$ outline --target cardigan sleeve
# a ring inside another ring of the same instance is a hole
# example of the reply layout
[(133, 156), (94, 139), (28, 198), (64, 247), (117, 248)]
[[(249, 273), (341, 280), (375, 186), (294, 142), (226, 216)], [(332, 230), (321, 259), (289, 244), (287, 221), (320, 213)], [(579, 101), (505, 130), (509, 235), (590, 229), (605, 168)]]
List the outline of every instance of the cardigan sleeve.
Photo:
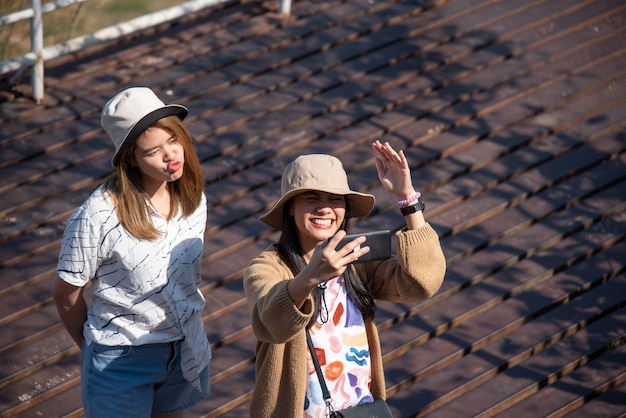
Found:
[(435, 294), (442, 284), (446, 269), (446, 262), (438, 236), (434, 229), (428, 224), (416, 230), (402, 230), (397, 232), (398, 248), (396, 257), (380, 262), (368, 263), (361, 267), (364, 271), (367, 284), (376, 299), (398, 302), (414, 302), (428, 298)]
[(292, 277), (290, 270), (280, 259), (275, 249), (271, 246), (254, 259), (253, 259), (244, 273), (244, 287), (253, 330), (257, 339), (264, 342), (279, 344), (287, 342), (304, 329), (313, 315), (313, 301), (310, 295), (300, 309), (297, 308), (288, 293), (287, 286)]

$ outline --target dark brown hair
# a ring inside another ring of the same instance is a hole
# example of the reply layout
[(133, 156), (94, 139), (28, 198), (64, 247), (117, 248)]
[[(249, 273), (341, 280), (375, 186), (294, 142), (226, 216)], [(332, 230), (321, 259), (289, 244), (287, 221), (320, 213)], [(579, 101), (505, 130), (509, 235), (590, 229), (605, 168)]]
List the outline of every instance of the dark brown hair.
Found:
[[(290, 215), (290, 207), (293, 203), (293, 198), (285, 203), (283, 210), (282, 231), (279, 241), (276, 245), (279, 254), (282, 260), (287, 264), (294, 276), (298, 274), (306, 265), (302, 250), (299, 243), (297, 228), (294, 217)], [(374, 318), (376, 305), (371, 293), (357, 274), (353, 265), (348, 265), (343, 274), (343, 278), (348, 296), (360, 311), (364, 318)], [(314, 301), (314, 313), (312, 318), (306, 328), (310, 328), (319, 317), (323, 307), (321, 291), (317, 286), (312, 293)], [(344, 219), (339, 229), (347, 231), (350, 215), (348, 202), (346, 199), (346, 210)]]

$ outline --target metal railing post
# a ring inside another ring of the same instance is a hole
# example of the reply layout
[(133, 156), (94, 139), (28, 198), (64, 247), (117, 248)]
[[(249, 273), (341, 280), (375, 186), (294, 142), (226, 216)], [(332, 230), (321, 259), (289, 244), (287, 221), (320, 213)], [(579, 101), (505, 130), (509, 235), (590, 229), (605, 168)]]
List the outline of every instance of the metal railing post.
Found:
[(291, 0), (280, 0), (280, 3), (279, 14), (283, 16), (286, 16), (290, 14), (291, 4)]
[(41, 0), (30, 0), (30, 4), (35, 16), (31, 17), (31, 51), (35, 54), (36, 58), (31, 75), (31, 82), (33, 97), (37, 104), (42, 101), (44, 94), (44, 68), (43, 45), (43, 26)]
[[(28, 19), (31, 20), (30, 42), (31, 50), (26, 54), (6, 60), (0, 61), (0, 76), (11, 71), (18, 72), (11, 78), (11, 83), (20, 77), (27, 69), (32, 68), (31, 77), (32, 95), (34, 100), (39, 103), (44, 99), (44, 66), (45, 60), (62, 56), (80, 50), (89, 46), (119, 38), (127, 34), (163, 23), (226, 1), (227, 0), (190, 0), (184, 3), (131, 19), (100, 30), (77, 37), (61, 43), (44, 48), (43, 25), (43, 14), (51, 12), (72, 5), (86, 2), (90, 0), (53, 0), (43, 4), (41, 0), (29, 0), (31, 8), (0, 17), (0, 26)], [(289, 15), (290, 7), (290, 0), (279, 0), (288, 6), (281, 6)]]

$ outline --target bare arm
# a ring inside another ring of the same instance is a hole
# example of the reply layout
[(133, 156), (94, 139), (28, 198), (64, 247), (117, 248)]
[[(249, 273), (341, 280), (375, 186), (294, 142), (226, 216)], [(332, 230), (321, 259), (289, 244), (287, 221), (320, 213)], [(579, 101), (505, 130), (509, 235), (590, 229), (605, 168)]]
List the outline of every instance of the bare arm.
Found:
[[(392, 146), (387, 142), (383, 143), (377, 141), (372, 144), (372, 147), (377, 154), (376, 163), (379, 178), (383, 186), (389, 191), (395, 195), (398, 200), (404, 200), (415, 196), (416, 192), (412, 184), (410, 169), (403, 151), (396, 152)], [(404, 217), (407, 225), (407, 229), (412, 230), (420, 228), (425, 225), (425, 219), (421, 211), (418, 211)]]
[(87, 305), (83, 296), (84, 288), (71, 285), (57, 277), (53, 287), (53, 297), (56, 303), (57, 310), (64, 326), (72, 338), (82, 350), (83, 334), (83, 326), (87, 318)]

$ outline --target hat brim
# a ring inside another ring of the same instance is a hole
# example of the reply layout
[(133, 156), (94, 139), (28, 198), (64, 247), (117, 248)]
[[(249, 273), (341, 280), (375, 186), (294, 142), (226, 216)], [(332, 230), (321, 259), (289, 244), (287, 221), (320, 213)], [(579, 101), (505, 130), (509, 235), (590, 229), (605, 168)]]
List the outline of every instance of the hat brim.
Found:
[(346, 193), (344, 189), (340, 190), (327, 189), (323, 190), (308, 188), (297, 188), (291, 190), (284, 195), (275, 203), (271, 209), (258, 218), (264, 223), (278, 230), (282, 230), (283, 214), (283, 209), (286, 202), (290, 199), (299, 194), (309, 191), (323, 191), (333, 194), (342, 195), (346, 197), (350, 211), (350, 216), (356, 218), (365, 216), (369, 214), (375, 205), (375, 197), (369, 194), (352, 191)]
[(166, 105), (149, 113), (142, 118), (132, 127), (124, 138), (121, 145), (112, 158), (112, 165), (116, 168), (119, 164), (120, 157), (125, 150), (132, 145), (139, 136), (148, 128), (156, 122), (161, 119), (168, 116), (176, 116), (183, 120), (185, 119), (188, 114), (188, 109), (181, 105), (173, 104), (171, 105)]

